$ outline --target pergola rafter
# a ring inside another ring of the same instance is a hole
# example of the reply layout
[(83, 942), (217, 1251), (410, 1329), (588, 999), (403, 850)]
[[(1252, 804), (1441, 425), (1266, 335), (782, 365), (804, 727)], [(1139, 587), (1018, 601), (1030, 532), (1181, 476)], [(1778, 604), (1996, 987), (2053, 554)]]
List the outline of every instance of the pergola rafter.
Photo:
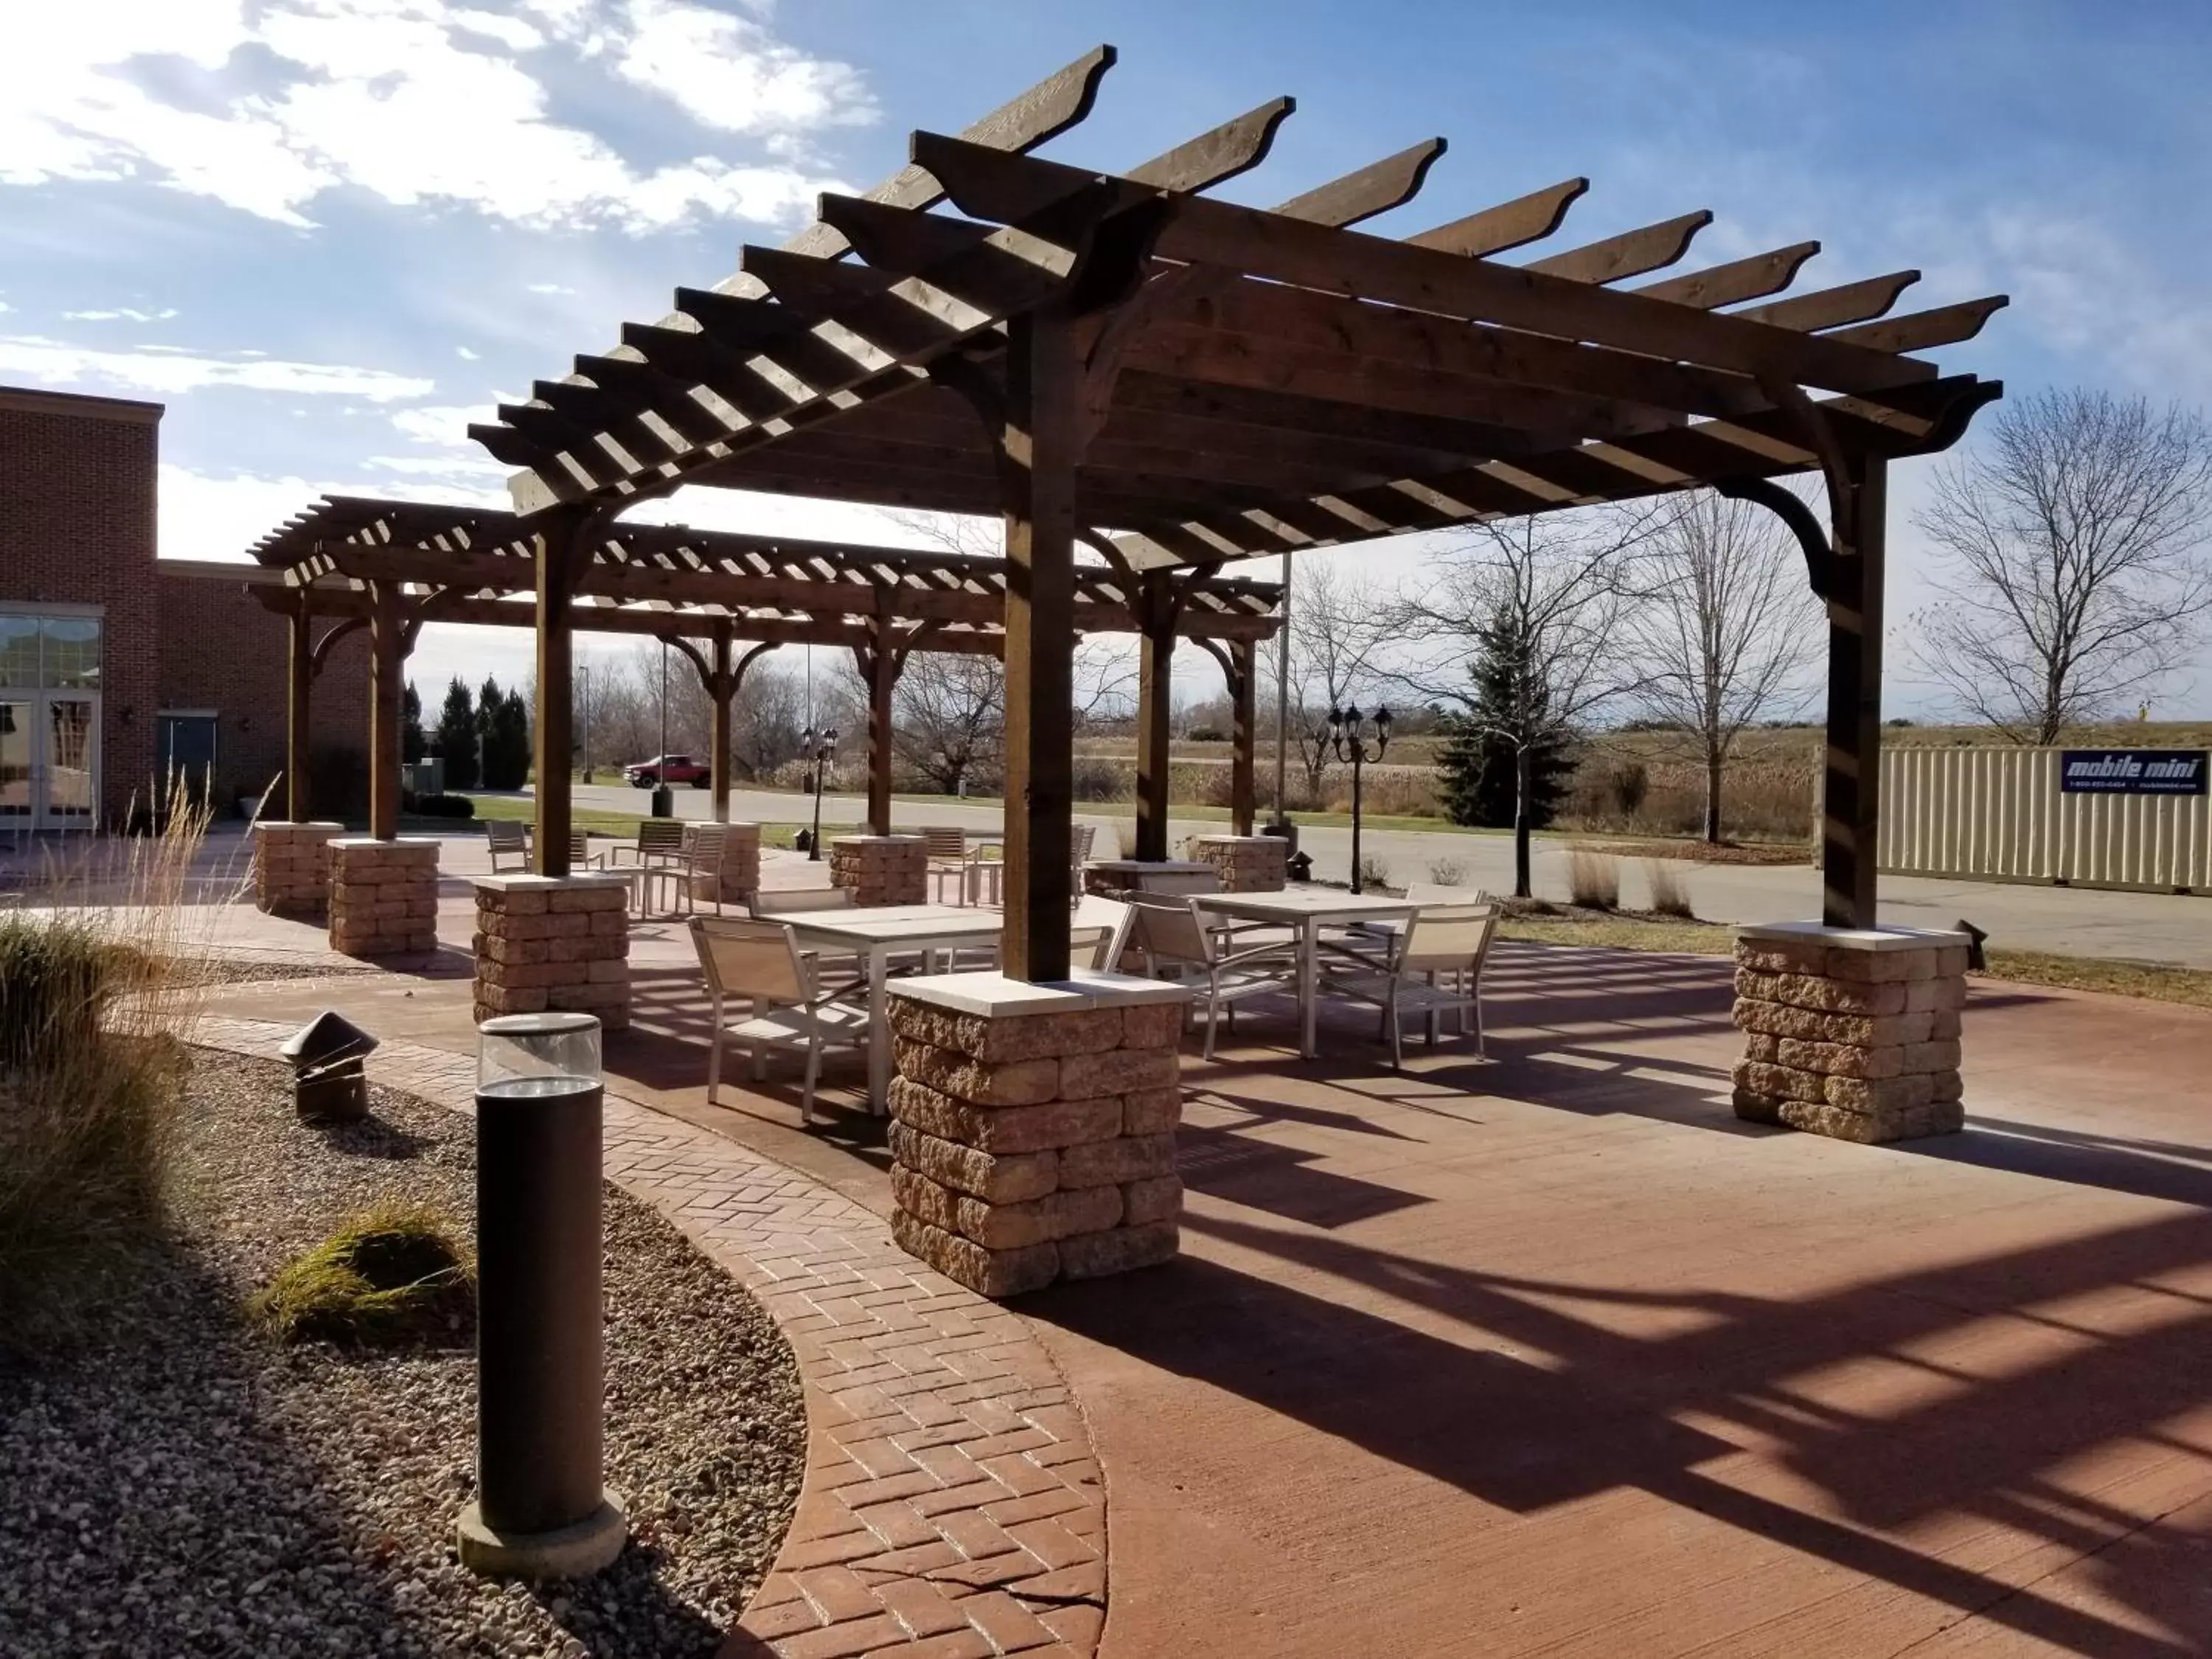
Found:
[(556, 635), (621, 513), (690, 484), (1003, 515), (1011, 571), (1004, 592), (1012, 776), (1029, 809), (1011, 817), (1007, 963), (1019, 975), (1065, 969), (1064, 869), (1024, 848), (1049, 846), (1066, 817), (1064, 647), (1095, 578), (1073, 558), (1079, 538), (1102, 546), (1143, 641), (1152, 768), (1139, 824), (1163, 836), (1167, 661), (1196, 582), (1229, 561), (1713, 486), (1759, 501), (1766, 480), (1810, 471), (1827, 488), (1830, 527), (1808, 556), (1824, 574), (1832, 623), (1826, 914), (1831, 921), (1870, 922), (1884, 487), (1888, 461), (1942, 449), (2002, 388), (1911, 355), (1972, 339), (2003, 299), (1976, 299), (1891, 318), (1912, 271), (1790, 294), (1820, 245), (1809, 240), (1672, 276), (1713, 215), (1701, 209), (1586, 241), (1560, 235), (1589, 181), (1574, 177), (1401, 240), (1352, 228), (1416, 196), (1445, 147), (1431, 139), (1264, 210), (1207, 193), (1260, 164), (1293, 106), (1280, 98), (1118, 173), (1030, 153), (1079, 121), (1114, 54), (1102, 48), (957, 137), (915, 133), (908, 167), (863, 197), (824, 196), (817, 224), (781, 249), (746, 248), (739, 273), (709, 290), (678, 289), (675, 310), (471, 433), (518, 471), (510, 489), (525, 525), (542, 528), (539, 609)]

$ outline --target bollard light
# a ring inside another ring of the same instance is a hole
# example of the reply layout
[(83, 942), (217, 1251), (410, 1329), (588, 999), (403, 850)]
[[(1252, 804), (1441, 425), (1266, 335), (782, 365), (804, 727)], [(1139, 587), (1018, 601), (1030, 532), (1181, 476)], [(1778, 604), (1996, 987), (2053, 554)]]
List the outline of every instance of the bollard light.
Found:
[(608, 1566), (621, 1552), (627, 1529), (617, 1497), (603, 1488), (602, 1080), (599, 1022), (589, 1014), (558, 1012), (495, 1018), (480, 1025), (477, 1121), (477, 1248), (478, 1286), (477, 1495), (457, 1523), (460, 1561), (477, 1572), (538, 1579), (584, 1577)]
[(278, 1052), (294, 1067), (295, 1112), (301, 1121), (313, 1127), (327, 1127), (362, 1121), (368, 1114), (367, 1082), (363, 1067), (364, 1058), (379, 1046), (378, 1040), (331, 1010), (326, 1010), (283, 1043)]

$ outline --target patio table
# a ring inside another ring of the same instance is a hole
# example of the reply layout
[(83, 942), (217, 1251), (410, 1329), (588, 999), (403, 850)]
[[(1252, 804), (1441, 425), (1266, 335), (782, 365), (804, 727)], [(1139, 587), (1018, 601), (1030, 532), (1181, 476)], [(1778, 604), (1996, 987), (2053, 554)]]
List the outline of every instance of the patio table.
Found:
[[(887, 1016), (889, 962), (893, 956), (927, 951), (984, 949), (998, 945), (1004, 928), (1002, 915), (971, 907), (922, 904), (788, 912), (772, 918), (793, 927), (800, 948), (855, 956), (866, 963), (870, 1027), (868, 1093), (871, 1110), (878, 1115), (885, 1115), (891, 1069), (891, 1043)], [(1075, 928), (1087, 932), (1114, 925), (1120, 909), (1086, 900), (1074, 919)]]
[(1194, 902), (1206, 911), (1234, 919), (1288, 926), (1296, 946), (1301, 1056), (1312, 1059), (1316, 1054), (1317, 960), (1322, 927), (1411, 917), (1420, 907), (1413, 902), (1326, 890), (1291, 888), (1280, 891), (1194, 896)]

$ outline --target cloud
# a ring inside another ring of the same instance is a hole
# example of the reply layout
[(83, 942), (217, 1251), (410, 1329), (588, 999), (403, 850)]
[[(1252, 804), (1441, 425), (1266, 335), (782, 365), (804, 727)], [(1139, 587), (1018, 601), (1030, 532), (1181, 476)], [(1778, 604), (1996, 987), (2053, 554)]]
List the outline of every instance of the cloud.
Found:
[(629, 35), (615, 51), (615, 72), (635, 86), (671, 100), (702, 125), (738, 133), (763, 135), (805, 132), (831, 125), (866, 125), (879, 113), (858, 70), (843, 63), (811, 58), (773, 38), (763, 25), (683, 0), (628, 0)]
[(574, 295), (579, 291), (571, 287), (554, 283), (534, 283), (528, 285), (527, 291), (540, 295)]
[(478, 360), (479, 353), (465, 345), (455, 347), (457, 356), (465, 361), (473, 362)]
[(100, 383), (131, 390), (174, 395), (217, 386), (299, 394), (357, 396), (378, 404), (423, 397), (435, 392), (434, 382), (376, 369), (334, 365), (301, 363), (243, 355), (218, 356), (174, 348), (143, 348), (135, 350), (107, 350), (75, 346), (36, 336), (0, 336), (0, 374), (22, 374), (45, 384)]
[(243, 472), (218, 474), (166, 463), (158, 469), (158, 548), (164, 558), (238, 559), (251, 544), (325, 494), (351, 493), (445, 504), (504, 507), (504, 491), (489, 484), (420, 484), (357, 477), (313, 480), (295, 475), (270, 476)]
[(175, 307), (167, 307), (155, 313), (128, 307), (121, 307), (110, 310), (88, 310), (64, 312), (62, 315), (70, 321), (97, 322), (123, 319), (143, 324), (173, 318), (179, 314)]
[(493, 404), (477, 405), (422, 405), (393, 411), (390, 417), (392, 425), (404, 436), (416, 443), (475, 448), (466, 435), (466, 427), (472, 422), (489, 422), (496, 417)]
[(828, 181), (785, 161), (755, 167), (707, 155), (648, 167), (634, 164), (594, 133), (551, 119), (547, 87), (519, 60), (559, 40), (579, 62), (627, 81), (664, 70), (676, 77), (667, 94), (690, 114), (727, 132), (784, 135), (873, 117), (856, 71), (807, 56), (749, 22), (672, 0), (634, 0), (626, 10), (531, 0), (527, 15), (434, 0), (83, 0), (67, 9), (46, 9), (12, 33), (0, 62), (0, 183), (147, 179), (289, 226), (308, 228), (314, 203), (343, 186), (403, 207), (454, 204), (498, 219), (551, 228), (612, 225), (637, 234), (708, 217), (781, 224), (798, 219)]

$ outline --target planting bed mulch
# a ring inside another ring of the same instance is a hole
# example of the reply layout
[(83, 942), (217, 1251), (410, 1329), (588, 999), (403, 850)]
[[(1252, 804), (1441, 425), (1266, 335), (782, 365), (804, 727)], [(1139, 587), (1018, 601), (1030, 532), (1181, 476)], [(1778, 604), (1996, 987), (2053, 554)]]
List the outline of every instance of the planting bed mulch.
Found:
[(607, 1194), (608, 1481), (626, 1500), (633, 1540), (617, 1565), (595, 1580), (536, 1589), (478, 1579), (458, 1566), (450, 1542), (454, 1518), (473, 1488), (474, 1369), (465, 1332), (447, 1348), (388, 1352), (277, 1345), (246, 1324), (241, 1305), (289, 1257), (326, 1236), (342, 1218), (386, 1200), (434, 1205), (469, 1230), (473, 1178), (472, 1125), (419, 1098), (374, 1089), (368, 1123), (319, 1133), (295, 1121), (282, 1067), (199, 1050), (191, 1073), (179, 1237), (151, 1261), (134, 1300), (88, 1351), (0, 1380), (0, 1652), (18, 1659), (164, 1655), (663, 1656), (711, 1655), (768, 1568), (792, 1515), (804, 1462), (804, 1411), (791, 1352), (759, 1306), (647, 1207), (611, 1188)]
[(204, 987), (368, 975), (386, 971), (374, 963), (363, 962), (315, 963), (240, 957), (192, 957), (173, 958), (173, 966), (181, 982)]

